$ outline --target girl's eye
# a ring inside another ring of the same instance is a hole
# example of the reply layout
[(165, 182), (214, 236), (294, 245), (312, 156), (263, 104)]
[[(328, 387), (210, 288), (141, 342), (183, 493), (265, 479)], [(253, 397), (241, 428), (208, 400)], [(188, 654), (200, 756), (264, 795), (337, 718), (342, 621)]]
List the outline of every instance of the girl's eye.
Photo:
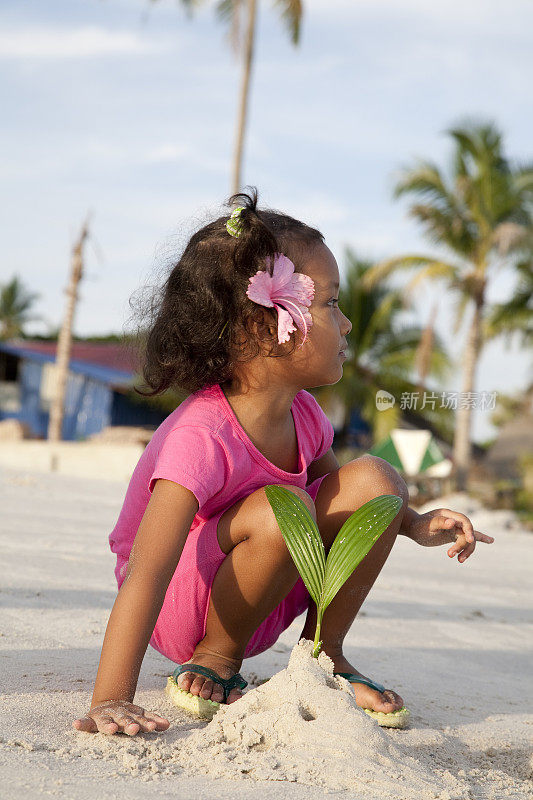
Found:
[(333, 303), (337, 303), (339, 302), (338, 298), (333, 298), (328, 302), (330, 303), (335, 302)]

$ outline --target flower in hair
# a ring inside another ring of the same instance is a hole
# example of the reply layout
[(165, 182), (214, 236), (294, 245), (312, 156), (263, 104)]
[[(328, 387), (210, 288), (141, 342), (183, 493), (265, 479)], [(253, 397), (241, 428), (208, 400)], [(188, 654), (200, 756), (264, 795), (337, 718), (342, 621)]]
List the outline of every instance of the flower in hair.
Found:
[(283, 343), (288, 341), (292, 332), (296, 331), (295, 323), (305, 335), (300, 347), (306, 342), (308, 328), (313, 324), (311, 315), (307, 309), (311, 304), (314, 297), (314, 282), (310, 277), (304, 274), (294, 272), (295, 267), (292, 261), (283, 254), (277, 253), (273, 261), (273, 272), (272, 276), (266, 270), (259, 270), (249, 280), (249, 286), (246, 293), (250, 300), (267, 307), (276, 307), (278, 314), (278, 343)]

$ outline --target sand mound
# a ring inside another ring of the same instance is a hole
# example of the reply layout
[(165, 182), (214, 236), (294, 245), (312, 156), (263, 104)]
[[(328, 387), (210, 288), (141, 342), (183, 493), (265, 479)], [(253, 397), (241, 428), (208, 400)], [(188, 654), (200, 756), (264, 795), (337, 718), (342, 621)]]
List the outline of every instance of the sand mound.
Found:
[(386, 793), (388, 798), (422, 797), (426, 798), (466, 798), (470, 796), (465, 784), (445, 770), (430, 770), (408, 755), (400, 741), (396, 742), (357, 706), (349, 685), (343, 678), (333, 676), (333, 662), (322, 652), (317, 662), (312, 656), (312, 642), (302, 639), (293, 650), (287, 667), (261, 686), (246, 693), (239, 702), (223, 707), (206, 727), (192, 734), (180, 743), (179, 760), (184, 769), (227, 778), (241, 778), (245, 775), (258, 780), (284, 780), (336, 789), (370, 788)]

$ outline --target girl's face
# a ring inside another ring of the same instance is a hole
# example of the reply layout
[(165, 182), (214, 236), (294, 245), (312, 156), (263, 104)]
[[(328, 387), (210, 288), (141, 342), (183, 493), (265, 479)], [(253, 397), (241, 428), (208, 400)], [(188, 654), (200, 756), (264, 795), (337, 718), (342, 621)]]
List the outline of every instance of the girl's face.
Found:
[[(309, 328), (306, 343), (291, 356), (291, 367), (299, 373), (298, 377), (304, 379), (309, 388), (337, 383), (342, 376), (342, 366), (346, 357), (341, 351), (346, 349), (346, 337), (352, 328), (351, 322), (342, 312), (338, 305), (339, 287), (339, 271), (335, 257), (326, 245), (320, 243), (306, 258), (302, 271), (314, 280), (315, 294), (309, 310), (314, 324)], [(293, 336), (297, 336), (296, 343), (300, 345), (304, 334), (298, 330)]]

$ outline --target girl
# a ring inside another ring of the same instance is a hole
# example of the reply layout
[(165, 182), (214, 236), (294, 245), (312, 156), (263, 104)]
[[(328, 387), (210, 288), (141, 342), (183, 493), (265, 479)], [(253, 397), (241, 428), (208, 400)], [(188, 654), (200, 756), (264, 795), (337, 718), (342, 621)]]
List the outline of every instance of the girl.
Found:
[(175, 673), (179, 689), (215, 702), (236, 702), (246, 685), (239, 672), (243, 659), (267, 650), (298, 615), (307, 612), (301, 636), (313, 640), (317, 611), (291, 559), (263, 487), (281, 483), (300, 497), (316, 520), (327, 551), (346, 518), (375, 495), (394, 494), (403, 498), (403, 508), (329, 605), (322, 623), (323, 650), (333, 659), (335, 670), (349, 676), (359, 706), (380, 713), (380, 724), (404, 706), (401, 696), (362, 675), (343, 655), (343, 640), (400, 533), (425, 546), (453, 543), (447, 554), (463, 563), (474, 551), (476, 540), (491, 543), (493, 539), (474, 530), (467, 516), (443, 508), (421, 515), (409, 508), (407, 487), (397, 472), (384, 460), (366, 455), (340, 467), (332, 451), (333, 427), (308, 389), (337, 383), (342, 376), (351, 324), (338, 306), (339, 269), (320, 232), (282, 213), (258, 208), (256, 189), (229, 199), (243, 204), (229, 216), (220, 217), (195, 233), (166, 281), (147, 342), (143, 376), (153, 395), (175, 386), (189, 395), (157, 429), (133, 473), (119, 519), (109, 539), (117, 558), (116, 575), (119, 591), (108, 621), (90, 711), (72, 724), (79, 731), (130, 734), (169, 728), (169, 721), (133, 703), (140, 668), (148, 643), (178, 665)]

